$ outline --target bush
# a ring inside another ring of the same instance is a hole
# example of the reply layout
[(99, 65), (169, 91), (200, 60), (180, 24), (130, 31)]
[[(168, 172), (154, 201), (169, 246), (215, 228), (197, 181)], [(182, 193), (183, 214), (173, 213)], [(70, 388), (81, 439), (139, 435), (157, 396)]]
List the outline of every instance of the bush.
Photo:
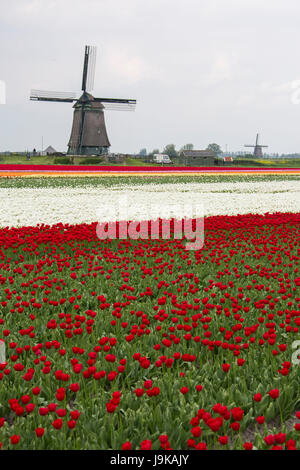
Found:
[(56, 164), (61, 164), (65, 165), (66, 164), (70, 164), (72, 163), (70, 158), (68, 157), (55, 157), (53, 163)]
[(89, 159), (88, 157), (83, 159), (78, 163), (81, 165), (91, 165), (98, 164), (104, 161), (103, 160), (102, 158), (90, 157)]
[(263, 167), (267, 165), (263, 165), (265, 164), (256, 160), (239, 159), (235, 159), (233, 163), (235, 165), (245, 166), (260, 167), (262, 166)]

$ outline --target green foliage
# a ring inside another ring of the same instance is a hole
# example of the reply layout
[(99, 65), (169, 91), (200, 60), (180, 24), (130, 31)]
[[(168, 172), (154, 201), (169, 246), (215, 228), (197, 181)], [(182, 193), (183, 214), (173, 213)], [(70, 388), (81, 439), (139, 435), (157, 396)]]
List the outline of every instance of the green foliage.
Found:
[(53, 164), (58, 164), (59, 166), (59, 164), (63, 165), (72, 164), (70, 157), (55, 157), (53, 161)]
[(88, 157), (84, 158), (80, 161), (79, 162), (80, 165), (94, 165), (99, 164), (103, 162), (103, 158), (93, 157)]
[(241, 166), (258, 167), (263, 167), (267, 166), (265, 164), (261, 162), (256, 160), (241, 159), (235, 159), (233, 163), (234, 165)]
[[(0, 178), (0, 188), (34, 188), (49, 187), (53, 188), (84, 187), (103, 187), (124, 186), (132, 187), (136, 186), (152, 184), (162, 185), (169, 184), (177, 184), (188, 185), (192, 183), (200, 183), (205, 184), (223, 182), (233, 183), (244, 182), (252, 183), (257, 182), (270, 182), (284, 181), (288, 184), (289, 181), (300, 181), (300, 177), (296, 175), (224, 175), (176, 176), (164, 175), (159, 177), (150, 175), (148, 176), (128, 176), (124, 179), (117, 176), (103, 177), (98, 176), (94, 177), (87, 176), (79, 177), (33, 177)], [(144, 161), (139, 164), (143, 165)]]
[(216, 143), (212, 143), (208, 145), (207, 149), (212, 151), (217, 155), (221, 153), (222, 153), (221, 147), (217, 144)]
[(181, 152), (185, 150), (192, 150), (194, 149), (194, 145), (191, 143), (187, 144), (183, 145), (184, 146), (180, 149), (180, 153)]
[(170, 144), (166, 145), (163, 151), (163, 154), (167, 154), (170, 158), (173, 158), (177, 156), (177, 152), (174, 144)]

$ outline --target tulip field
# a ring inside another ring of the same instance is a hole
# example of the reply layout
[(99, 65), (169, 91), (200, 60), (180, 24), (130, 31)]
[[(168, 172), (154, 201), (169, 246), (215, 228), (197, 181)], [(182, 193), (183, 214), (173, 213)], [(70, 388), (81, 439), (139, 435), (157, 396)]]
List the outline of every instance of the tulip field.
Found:
[[(278, 205), (269, 212), (261, 201), (261, 210), (246, 208), (239, 213), (243, 200), (237, 196), (238, 209), (230, 214), (222, 211), (204, 216), (204, 246), (198, 250), (187, 250), (184, 237), (174, 238), (175, 218), (170, 219), (171, 235), (168, 239), (144, 237), (142, 231), (137, 238), (98, 239), (97, 221), (85, 220), (79, 203), (74, 222), (68, 219), (53, 223), (34, 221), (31, 208), (27, 205), (29, 224), (24, 223), (26, 206), (19, 210), (23, 218), (18, 221), (17, 207), (6, 213), (15, 214), (0, 230), (0, 445), (1, 449), (50, 450), (207, 450), (219, 449), (300, 450), (300, 260), (299, 209), (292, 210), (292, 195), (288, 211)], [(49, 194), (49, 204), (55, 211), (55, 191), (50, 198), (50, 189), (40, 193), (42, 201)], [(0, 183), (8, 198), (15, 185), (11, 182)], [(290, 191), (296, 194), (299, 189), (299, 179), (290, 179)], [(62, 204), (69, 205), (66, 195)], [(27, 190), (24, 183), (19, 192)], [(161, 236), (162, 222), (160, 217), (159, 224)], [(62, 189), (67, 194), (70, 187)]]

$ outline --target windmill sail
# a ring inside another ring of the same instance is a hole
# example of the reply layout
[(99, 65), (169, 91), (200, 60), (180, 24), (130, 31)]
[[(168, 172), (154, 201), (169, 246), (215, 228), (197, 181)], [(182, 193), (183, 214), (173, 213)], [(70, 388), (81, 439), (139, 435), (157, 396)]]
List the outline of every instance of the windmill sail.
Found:
[(136, 100), (132, 99), (124, 99), (104, 98), (95, 98), (95, 101), (103, 103), (106, 110), (111, 110), (130, 111), (134, 111), (136, 106)]
[(96, 52), (97, 50), (95, 46), (89, 46), (89, 60), (87, 74), (87, 91), (89, 91), (93, 90), (94, 86), (95, 69), (96, 61)]
[(82, 86), (82, 91), (90, 91), (93, 89), (94, 85), (95, 66), (96, 60), (96, 47), (94, 46), (85, 46), (84, 63), (83, 69)]
[(30, 100), (37, 101), (44, 101), (65, 102), (72, 102), (76, 100), (76, 94), (72, 92), (64, 92), (36, 90), (31, 90), (30, 96)]

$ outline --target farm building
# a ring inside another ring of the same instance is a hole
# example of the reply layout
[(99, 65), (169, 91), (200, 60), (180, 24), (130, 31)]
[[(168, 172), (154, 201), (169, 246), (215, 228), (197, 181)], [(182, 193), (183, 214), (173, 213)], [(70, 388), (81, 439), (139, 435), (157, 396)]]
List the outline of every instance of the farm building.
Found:
[(183, 150), (180, 155), (182, 163), (183, 163), (187, 166), (213, 166), (217, 164), (218, 164), (218, 159), (212, 150)]
[(45, 155), (52, 155), (57, 153), (57, 152), (51, 145), (47, 147), (44, 151)]

